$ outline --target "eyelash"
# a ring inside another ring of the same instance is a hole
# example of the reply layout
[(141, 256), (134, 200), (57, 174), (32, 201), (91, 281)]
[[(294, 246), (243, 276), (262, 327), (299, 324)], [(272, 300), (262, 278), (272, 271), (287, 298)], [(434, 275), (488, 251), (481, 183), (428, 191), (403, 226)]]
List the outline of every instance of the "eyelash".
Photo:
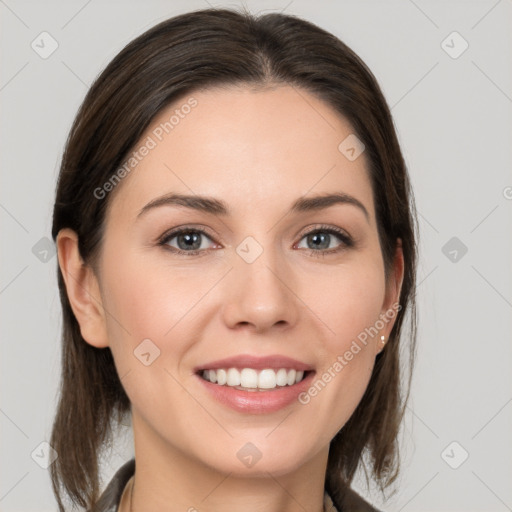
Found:
[[(354, 246), (354, 242), (350, 236), (340, 229), (330, 226), (321, 225), (303, 234), (300, 239), (301, 240), (307, 236), (319, 233), (325, 233), (337, 236), (343, 244), (333, 249), (320, 250), (304, 249), (309, 251), (309, 255), (315, 257), (323, 257), (343, 251)], [(205, 254), (207, 250), (201, 249), (186, 251), (173, 247), (168, 246), (169, 241), (178, 236), (185, 233), (198, 233), (212, 239), (212, 238), (204, 229), (189, 227), (169, 231), (163, 234), (158, 241), (158, 245), (163, 247), (171, 252), (180, 256), (193, 256)]]

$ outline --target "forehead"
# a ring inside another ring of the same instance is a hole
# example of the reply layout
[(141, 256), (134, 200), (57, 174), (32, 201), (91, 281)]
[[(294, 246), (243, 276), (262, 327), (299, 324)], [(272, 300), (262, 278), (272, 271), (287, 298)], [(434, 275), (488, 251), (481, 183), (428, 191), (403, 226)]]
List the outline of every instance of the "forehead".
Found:
[(233, 210), (265, 209), (277, 211), (307, 193), (342, 192), (358, 197), (373, 217), (373, 201), (364, 152), (354, 160), (349, 160), (340, 149), (340, 143), (355, 134), (350, 123), (324, 102), (306, 91), (290, 86), (280, 86), (270, 89), (255, 90), (248, 87), (219, 88), (193, 92), (168, 106), (156, 116), (134, 149), (137, 156), (116, 190), (111, 209), (128, 218), (134, 218), (143, 206), (157, 196), (171, 192), (206, 195), (221, 198), (233, 206)]

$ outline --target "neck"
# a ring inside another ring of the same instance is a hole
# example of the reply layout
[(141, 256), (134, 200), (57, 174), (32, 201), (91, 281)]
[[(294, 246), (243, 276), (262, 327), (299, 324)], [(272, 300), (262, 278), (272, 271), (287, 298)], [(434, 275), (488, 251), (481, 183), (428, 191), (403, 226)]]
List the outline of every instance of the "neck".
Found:
[(222, 472), (187, 454), (178, 447), (170, 445), (149, 428), (147, 424), (134, 415), (133, 424), (135, 447), (136, 472), (125, 492), (120, 507), (120, 512), (159, 512), (163, 510), (170, 512), (211, 512), (219, 510), (226, 512), (254, 512), (264, 510), (268, 512), (297, 512), (307, 510), (313, 512), (323, 512), (324, 486), (328, 449), (321, 451), (299, 467), (289, 471), (267, 471), (263, 469), (253, 475), (234, 471)]

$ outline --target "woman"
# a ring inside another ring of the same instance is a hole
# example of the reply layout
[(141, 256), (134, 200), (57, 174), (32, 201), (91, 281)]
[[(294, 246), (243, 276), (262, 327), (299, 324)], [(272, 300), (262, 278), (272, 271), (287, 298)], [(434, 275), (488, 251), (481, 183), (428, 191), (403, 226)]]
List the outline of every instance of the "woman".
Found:
[[(129, 512), (175, 510), (359, 511), (376, 510), (349, 487), (358, 466), (365, 465), (384, 490), (398, 474), (397, 435), (406, 399), (400, 387), (399, 345), (404, 312), (411, 311), (411, 335), (404, 339), (412, 358), (416, 331), (414, 296), (416, 250), (413, 197), (388, 106), (370, 70), (343, 42), (312, 24), (292, 16), (270, 14), (259, 17), (228, 10), (208, 9), (170, 18), (134, 40), (116, 56), (91, 87), (73, 125), (64, 154), (57, 190), (52, 231), (60, 257), (58, 275), (64, 319), (61, 394), (50, 443), (60, 456), (51, 467), (54, 490), (61, 512), (63, 490), (76, 505), (92, 510)], [(112, 440), (114, 429), (128, 414), (132, 421), (135, 457), (121, 468), (101, 494), (98, 464), (103, 448)]]

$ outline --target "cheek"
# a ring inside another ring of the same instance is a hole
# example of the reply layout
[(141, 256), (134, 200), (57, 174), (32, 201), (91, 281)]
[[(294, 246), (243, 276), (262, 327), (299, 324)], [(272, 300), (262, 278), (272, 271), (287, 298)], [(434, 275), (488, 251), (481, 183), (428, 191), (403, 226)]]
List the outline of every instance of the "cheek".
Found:
[(326, 336), (327, 350), (331, 354), (346, 350), (350, 347), (352, 340), (359, 338), (364, 339), (366, 332), (368, 344), (378, 339), (367, 334), (379, 319), (385, 294), (385, 285), (383, 271), (375, 261), (372, 265), (367, 261), (359, 265), (343, 268), (323, 279), (323, 286), (317, 287), (312, 300), (315, 305), (319, 318), (330, 328), (330, 335)]
[[(330, 279), (323, 279), (324, 285), (321, 289), (317, 288), (314, 296), (310, 294), (310, 300), (316, 302), (316, 310), (320, 318), (329, 328), (322, 344), (322, 364), (310, 388), (302, 398), (301, 403), (311, 406), (318, 417), (330, 418), (327, 422), (332, 429), (325, 432), (325, 436), (334, 435), (341, 425), (345, 424), (357, 406), (365, 391), (372, 373), (375, 360), (375, 346), (380, 339), (376, 325), (380, 325), (379, 320), (385, 293), (385, 284), (383, 270), (378, 263), (366, 260), (360, 264), (342, 269), (331, 275)], [(313, 435), (324, 435), (314, 431)]]
[(106, 312), (108, 336), (116, 367), (124, 388), (132, 404), (143, 409), (149, 414), (153, 411), (162, 411), (162, 406), (158, 401), (167, 394), (161, 392), (165, 389), (172, 395), (177, 408), (186, 406), (188, 395), (176, 384), (171, 375), (177, 375), (176, 366), (187, 351), (194, 337), (184, 335), (183, 330), (187, 328), (187, 321), (193, 317), (191, 310), (205, 292), (179, 272), (164, 269), (148, 263), (144, 258), (127, 257), (116, 261), (105, 258), (104, 263), (105, 276), (104, 303)]
[(120, 338), (126, 339), (128, 332), (133, 343), (138, 343), (146, 338), (161, 340), (168, 337), (169, 332), (183, 319), (188, 315), (207, 290), (204, 280), (185, 271), (170, 267), (158, 266), (142, 257), (127, 257), (123, 259), (110, 262), (105, 258), (105, 280), (104, 301), (107, 312), (107, 321), (112, 342)]

